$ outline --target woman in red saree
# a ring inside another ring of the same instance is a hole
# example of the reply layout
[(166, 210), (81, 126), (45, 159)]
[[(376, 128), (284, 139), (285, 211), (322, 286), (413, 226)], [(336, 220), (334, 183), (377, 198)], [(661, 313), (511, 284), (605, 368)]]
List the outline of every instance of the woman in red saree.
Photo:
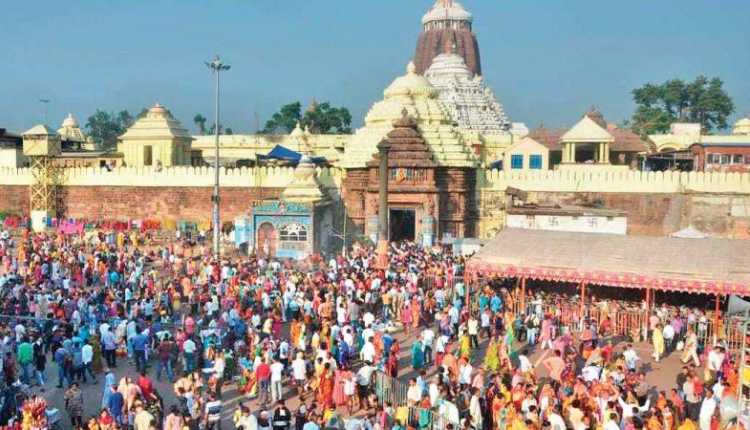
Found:
[(400, 349), (398, 342), (394, 342), (391, 348), (386, 364), (386, 374), (393, 378), (397, 378), (398, 370), (398, 360)]
[(323, 371), (319, 377), (319, 382), (318, 386), (317, 399), (318, 402), (325, 410), (333, 406), (334, 379), (330, 367), (330, 363), (326, 363)]
[(345, 392), (345, 384), (348, 379), (351, 378), (351, 373), (347, 370), (337, 370), (335, 373), (333, 395), (333, 400), (336, 407), (339, 407), (347, 405), (349, 400)]
[(411, 302), (406, 301), (401, 309), (401, 321), (405, 331), (407, 335), (409, 334), (413, 324), (413, 316)]
[(411, 307), (410, 307), (412, 315), (412, 328), (416, 330), (420, 324), (421, 310), (421, 306), (419, 301), (416, 296), (412, 300)]

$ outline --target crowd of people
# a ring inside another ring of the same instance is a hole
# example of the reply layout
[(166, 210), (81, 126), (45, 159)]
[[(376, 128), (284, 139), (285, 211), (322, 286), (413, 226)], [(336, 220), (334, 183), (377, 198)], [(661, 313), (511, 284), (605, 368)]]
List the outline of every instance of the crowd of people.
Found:
[[(121, 429), (218, 429), (226, 425), (247, 430), (314, 430), (336, 428), (351, 430), (460, 429), (589, 429), (710, 430), (737, 426), (738, 361), (725, 346), (700, 343), (686, 313), (653, 312), (646, 334), (654, 346), (654, 362), (679, 349), (684, 363), (670, 390), (658, 391), (647, 383), (643, 353), (631, 343), (614, 338), (601, 321), (581, 315), (576, 328), (564, 323), (555, 309), (531, 298), (521, 311), (512, 284), (485, 281), (472, 292), (462, 283), (465, 259), (440, 248), (424, 248), (410, 242), (391, 245), (388, 268), (376, 268), (374, 250), (362, 245), (326, 259), (316, 255), (297, 262), (242, 256), (213, 259), (208, 244), (185, 237), (154, 244), (135, 231), (93, 235), (35, 234), (24, 232), (0, 236), (0, 306), (2, 310), (2, 422), (13, 428), (46, 428), (58, 421), (65, 428), (96, 430)], [(26, 419), (23, 400), (50, 392), (53, 383), (63, 391), (65, 420), (50, 411), (34, 420)], [(95, 403), (82, 395), (86, 384), (102, 387)], [(155, 388), (165, 379), (171, 383), (169, 392)]]

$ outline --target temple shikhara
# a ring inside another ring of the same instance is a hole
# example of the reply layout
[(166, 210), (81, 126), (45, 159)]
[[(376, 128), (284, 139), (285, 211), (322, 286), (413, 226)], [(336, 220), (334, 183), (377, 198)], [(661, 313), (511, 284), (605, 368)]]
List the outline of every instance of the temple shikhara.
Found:
[[(288, 135), (246, 134), (220, 136), (221, 215), (237, 244), (266, 256), (300, 258), (315, 252), (328, 252), (354, 240), (376, 240), (380, 226), (379, 181), (380, 148), (387, 147), (387, 226), (390, 240), (411, 240), (427, 246), (439, 243), (460, 243), (466, 238), (491, 239), (506, 227), (573, 232), (663, 236), (686, 231), (726, 238), (750, 238), (750, 118), (740, 119), (729, 135), (703, 135), (699, 124), (674, 124), (670, 133), (645, 137), (613, 124), (594, 105), (568, 127), (551, 129), (541, 125), (530, 130), (523, 122), (513, 122), (501, 99), (484, 78), (477, 35), (473, 31), (474, 16), (463, 4), (453, 0), (437, 0), (414, 25), (422, 25), (415, 52), (405, 51), (401, 70), (373, 103), (353, 134), (317, 134), (299, 124)], [(118, 139), (117, 150), (97, 148), (70, 114), (55, 133), (52, 127), (38, 126), (21, 135), (0, 130), (0, 210), (21, 208), (22, 214), (32, 213), (36, 225), (50, 224), (50, 219), (124, 219), (166, 225), (208, 227), (215, 159), (214, 136), (192, 135), (166, 107), (155, 102)], [(47, 196), (30, 203), (29, 195)], [(38, 151), (43, 143), (51, 151)]]
[(433, 65), (434, 59), (451, 47), (456, 47), (456, 53), (463, 58), (472, 75), (481, 75), (482, 71), (478, 40), (472, 30), (473, 16), (458, 1), (450, 0), (438, 0), (422, 19), (423, 30), (419, 38), (415, 55), (415, 63), (418, 73), (423, 74)]

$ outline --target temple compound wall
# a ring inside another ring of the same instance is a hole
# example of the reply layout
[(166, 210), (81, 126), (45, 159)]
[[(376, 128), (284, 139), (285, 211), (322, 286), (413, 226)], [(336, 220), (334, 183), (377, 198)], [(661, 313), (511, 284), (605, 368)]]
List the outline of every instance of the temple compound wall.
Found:
[(628, 234), (661, 236), (668, 235), (690, 226), (713, 236), (740, 239), (750, 239), (750, 175), (734, 173), (662, 172), (521, 172), (485, 171), (479, 173), (480, 186), (478, 190), (480, 221), (478, 228), (479, 238), (492, 238), (505, 224), (505, 191), (509, 186), (529, 192), (529, 201), (547, 205), (568, 205), (594, 207), (621, 210), (627, 213), (628, 223)]
[[(166, 219), (200, 222), (209, 221), (211, 214), (211, 198), (214, 179), (214, 170), (209, 168), (179, 167), (159, 169), (146, 167), (140, 168), (119, 167), (111, 170), (87, 168), (68, 168), (64, 170), (60, 191), (62, 204), (61, 211), (66, 217), (91, 220)], [(222, 218), (227, 221), (249, 214), (255, 201), (278, 199), (293, 177), (294, 169), (281, 167), (261, 168), (220, 169), (221, 199)], [(29, 187), (33, 180), (30, 169), (0, 169), (0, 211), (29, 215)], [(317, 174), (322, 185), (334, 199), (337, 195), (340, 182), (340, 171), (333, 169), (318, 169)]]
[[(540, 203), (602, 207), (626, 211), (628, 218), (628, 234), (666, 235), (690, 226), (715, 236), (733, 238), (750, 238), (750, 174), (686, 172), (589, 172), (569, 171), (509, 172), (479, 169), (470, 171), (476, 178), (475, 194), (453, 202), (448, 198), (439, 200), (447, 214), (463, 207), (463, 214), (478, 212), (474, 227), (468, 226), (465, 234), (488, 239), (503, 227), (505, 220), (505, 191), (508, 186), (529, 192), (529, 199)], [(178, 220), (206, 221), (210, 216), (213, 170), (209, 168), (174, 167), (159, 170), (152, 168), (116, 168), (111, 170), (80, 168), (66, 168), (61, 188), (64, 213), (66, 217), (93, 219), (127, 219), (170, 218)], [(263, 168), (221, 169), (222, 218), (228, 221), (249, 214), (255, 201), (277, 199), (293, 177), (294, 168)], [(0, 169), (0, 211), (29, 214), (29, 187), (33, 179), (29, 169)], [(342, 200), (342, 183), (346, 178), (357, 189), (367, 189), (367, 170), (317, 169), (317, 178), (338, 206)], [(361, 196), (357, 199), (346, 197), (349, 222), (364, 230), (366, 199)], [(456, 175), (436, 176), (440, 187), (451, 188), (450, 179)], [(439, 226), (437, 230), (450, 231), (452, 226)], [(456, 221), (446, 215), (445, 221)]]

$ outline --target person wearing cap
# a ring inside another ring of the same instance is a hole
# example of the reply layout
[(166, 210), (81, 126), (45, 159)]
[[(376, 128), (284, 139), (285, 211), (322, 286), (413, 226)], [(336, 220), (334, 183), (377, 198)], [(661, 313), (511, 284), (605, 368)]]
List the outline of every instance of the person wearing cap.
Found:
[(257, 430), (272, 430), (272, 423), (270, 415), (267, 410), (261, 411), (257, 420)]
[(64, 394), (64, 398), (65, 408), (70, 417), (72, 428), (77, 428), (77, 426), (83, 426), (83, 422), (82, 418), (84, 405), (83, 393), (79, 388), (76, 382), (72, 382)]

